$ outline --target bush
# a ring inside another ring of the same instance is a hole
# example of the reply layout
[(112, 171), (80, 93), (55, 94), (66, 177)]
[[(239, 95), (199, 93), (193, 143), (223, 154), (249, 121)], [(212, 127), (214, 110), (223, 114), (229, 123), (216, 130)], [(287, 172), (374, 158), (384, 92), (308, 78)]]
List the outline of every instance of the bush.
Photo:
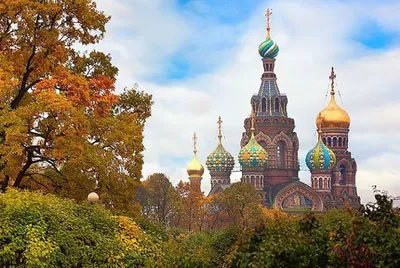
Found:
[(70, 200), (63, 200), (51, 195), (44, 195), (40, 193), (28, 192), (21, 192), (10, 190), (4, 194), (0, 194), (0, 267), (128, 267), (144, 265), (147, 260), (157, 255), (157, 242), (142, 231), (132, 220), (122, 217), (112, 217), (108, 211), (97, 205), (83, 204), (79, 205)]

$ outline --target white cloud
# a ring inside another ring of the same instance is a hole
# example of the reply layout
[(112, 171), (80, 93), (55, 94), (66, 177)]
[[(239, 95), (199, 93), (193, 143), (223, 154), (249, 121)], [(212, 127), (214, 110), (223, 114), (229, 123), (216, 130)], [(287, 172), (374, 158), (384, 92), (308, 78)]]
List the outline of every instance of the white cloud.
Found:
[[(217, 144), (217, 119), (220, 114), (224, 122), (224, 145), (236, 158), (243, 129), (243, 121), (249, 113), (251, 96), (258, 91), (262, 69), (260, 58), (257, 53), (257, 47), (264, 37), (263, 10), (256, 10), (248, 20), (232, 26), (206, 21), (179, 11), (168, 1), (113, 1), (101, 0), (99, 6), (112, 12), (113, 17), (106, 40), (98, 48), (111, 52), (115, 63), (120, 69), (118, 87), (129, 86), (138, 81), (142, 89), (154, 95), (153, 116), (149, 119), (145, 133), (145, 164), (143, 172), (145, 176), (154, 172), (166, 172), (176, 184), (180, 179), (186, 179), (185, 166), (192, 156), (192, 135), (195, 130), (198, 134), (198, 157), (204, 163), (207, 155)], [(399, 133), (400, 94), (398, 90), (400, 66), (400, 46), (382, 50), (372, 50), (355, 41), (353, 37), (366, 19), (375, 21), (394, 32), (400, 32), (395, 3), (370, 4), (373, 2), (355, 2), (351, 3), (318, 1), (280, 1), (273, 5), (272, 36), (282, 50), (277, 58), (276, 71), (281, 92), (287, 93), (289, 116), (296, 120), (296, 128), (300, 141), (299, 159), (303, 160), (306, 153), (316, 143), (315, 128), (315, 116), (327, 104), (328, 78), (331, 66), (335, 66), (338, 86), (341, 96), (337, 102), (349, 112), (352, 120), (349, 147), (358, 164), (357, 184), (360, 195), (365, 203), (373, 198), (371, 186), (376, 185), (394, 195), (400, 195), (399, 179), (400, 169), (396, 163), (400, 162)], [(168, 58), (179, 50), (193, 64), (212, 67), (205, 73), (172, 82), (157, 83), (151, 78), (167, 71), (169, 65)], [(203, 180), (203, 190), (207, 193), (210, 186), (207, 170)], [(302, 181), (309, 183), (309, 172), (300, 172)], [(236, 181), (240, 178), (240, 173), (234, 173), (231, 180)], [(199, 11), (208, 7), (198, 6)]]

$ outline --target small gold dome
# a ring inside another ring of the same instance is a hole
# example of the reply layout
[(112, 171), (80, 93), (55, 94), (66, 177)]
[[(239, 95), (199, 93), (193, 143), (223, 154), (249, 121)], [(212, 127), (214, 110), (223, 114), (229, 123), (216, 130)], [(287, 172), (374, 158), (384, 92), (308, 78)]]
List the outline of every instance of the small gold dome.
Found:
[(334, 92), (331, 92), (331, 98), (330, 102), (326, 108), (319, 113), (316, 120), (317, 129), (320, 125), (321, 129), (348, 129), (350, 125), (350, 118), (347, 112), (337, 105), (337, 104), (335, 100)]
[(190, 178), (201, 178), (204, 172), (204, 168), (198, 159), (196, 154), (197, 152), (196, 143), (197, 145), (197, 138), (196, 133), (194, 133), (193, 138), (194, 144), (194, 148), (193, 150), (194, 156), (192, 160), (187, 166), (187, 172)]
[(204, 168), (198, 159), (196, 155), (194, 155), (194, 157), (191, 162), (187, 165), (187, 172), (190, 178), (201, 178), (204, 172)]

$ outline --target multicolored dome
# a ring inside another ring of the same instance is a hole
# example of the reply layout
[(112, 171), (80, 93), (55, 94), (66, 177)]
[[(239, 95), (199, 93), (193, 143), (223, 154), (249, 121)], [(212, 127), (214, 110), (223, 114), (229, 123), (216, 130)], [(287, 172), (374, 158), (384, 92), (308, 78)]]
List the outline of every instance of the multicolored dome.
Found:
[(206, 161), (206, 165), (209, 171), (232, 171), (235, 162), (233, 156), (227, 151), (225, 149), (221, 143), (220, 143), (214, 151), (208, 156)]
[(270, 38), (266, 38), (266, 40), (259, 45), (258, 51), (261, 57), (266, 58), (274, 58), (278, 55), (279, 49), (278, 45)]
[(336, 163), (336, 157), (333, 151), (328, 148), (322, 141), (321, 139), (321, 135), (319, 133), (319, 139), (317, 145), (311, 150), (310, 150), (306, 156), (306, 163), (308, 167), (310, 170), (319, 169), (329, 169), (333, 167)]
[(240, 163), (242, 167), (262, 167), (266, 164), (268, 156), (267, 152), (256, 140), (254, 136), (254, 117), (255, 119), (254, 111), (252, 111), (251, 118), (251, 122), (252, 126), (251, 129), (251, 137), (248, 143), (240, 150), (238, 158)]

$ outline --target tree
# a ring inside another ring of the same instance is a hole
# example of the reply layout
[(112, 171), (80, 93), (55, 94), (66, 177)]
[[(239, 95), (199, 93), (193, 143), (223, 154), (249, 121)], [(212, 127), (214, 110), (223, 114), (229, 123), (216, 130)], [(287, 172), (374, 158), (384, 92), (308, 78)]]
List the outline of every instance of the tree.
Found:
[(53, 1), (33, 0), (14, 0), (0, 3), (0, 178), (2, 191), (11, 186), (19, 188), (38, 189), (79, 200), (84, 199), (90, 191), (95, 190), (100, 194), (101, 200), (108, 208), (132, 213), (136, 210), (132, 205), (136, 186), (140, 178), (143, 161), (143, 130), (146, 119), (150, 116), (152, 96), (129, 88), (119, 97), (114, 92), (115, 77), (118, 71), (111, 63), (111, 56), (97, 51), (81, 53), (75, 48), (84, 45), (95, 44), (101, 40), (105, 32), (105, 24), (111, 19), (96, 8), (96, 4), (91, 0), (59, 0)]
[(142, 214), (146, 217), (150, 219), (160, 223), (165, 226), (169, 226), (179, 212), (180, 202), (180, 198), (178, 193), (172, 185), (168, 178), (165, 174), (159, 173), (155, 173), (151, 175), (144, 181), (142, 186), (138, 188), (137, 196), (138, 200), (141, 205), (142, 209)]
[(263, 219), (264, 215), (260, 203), (259, 197), (256, 192), (255, 187), (247, 183), (237, 182), (239, 183), (233, 183), (230, 187), (226, 189), (221, 193), (216, 196), (214, 201), (214, 205), (227, 215), (231, 223), (235, 226), (240, 225), (245, 227), (259, 223)]
[(198, 186), (198, 185), (187, 182), (180, 181), (176, 188), (182, 200), (182, 212), (180, 215), (180, 220), (176, 225), (190, 232), (195, 230), (201, 231), (206, 222), (207, 214), (207, 201), (203, 193)]

